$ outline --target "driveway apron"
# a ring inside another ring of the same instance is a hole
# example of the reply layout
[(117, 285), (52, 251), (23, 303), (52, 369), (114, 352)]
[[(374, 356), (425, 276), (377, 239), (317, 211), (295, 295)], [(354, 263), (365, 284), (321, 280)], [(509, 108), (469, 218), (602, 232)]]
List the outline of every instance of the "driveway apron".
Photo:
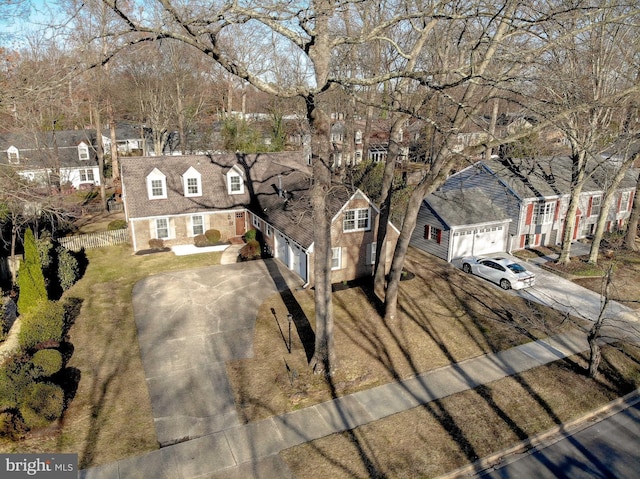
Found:
[(158, 442), (163, 446), (218, 432), (238, 424), (233, 397), (224, 362), (252, 356), (254, 327), (258, 308), (267, 297), (287, 288), (287, 280), (291, 286), (299, 285), (289, 272), (273, 260), (241, 263), (161, 274), (147, 278), (136, 284), (133, 291), (133, 305), (141, 354), (151, 401)]

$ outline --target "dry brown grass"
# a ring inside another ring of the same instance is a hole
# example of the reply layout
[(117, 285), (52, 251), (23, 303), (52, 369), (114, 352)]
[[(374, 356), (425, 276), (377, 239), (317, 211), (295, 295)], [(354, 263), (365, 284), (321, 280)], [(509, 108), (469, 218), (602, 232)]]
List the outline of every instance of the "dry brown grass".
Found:
[(500, 351), (571, 326), (562, 315), (553, 310), (527, 302), (513, 294), (506, 293), (480, 279), (468, 276), (434, 257), (412, 250), (406, 267), (417, 275), (414, 279), (401, 282), (399, 319), (388, 325), (375, 308), (372, 296), (360, 287), (334, 293), (335, 329), (335, 345), (340, 366), (330, 381), (312, 373), (307, 365), (314, 343), (303, 344), (294, 326), (292, 334), (292, 352), (288, 353), (288, 313), (292, 313), (297, 323), (311, 329), (314, 316), (312, 291), (298, 291), (289, 296), (275, 295), (263, 304), (258, 313), (254, 345), (254, 358), (228, 363), (228, 369), (236, 398), (237, 409), (245, 421), (252, 421), (307, 406), (395, 380), (414, 376), (422, 372), (491, 352)]

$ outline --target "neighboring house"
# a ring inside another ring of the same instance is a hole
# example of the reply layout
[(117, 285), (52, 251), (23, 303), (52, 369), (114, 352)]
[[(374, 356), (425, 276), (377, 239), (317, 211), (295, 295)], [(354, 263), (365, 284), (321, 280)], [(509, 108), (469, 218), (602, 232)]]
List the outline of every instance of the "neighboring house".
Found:
[[(304, 155), (299, 152), (245, 155), (235, 154), (124, 158), (120, 164), (126, 217), (129, 223), (134, 251), (147, 249), (151, 239), (162, 239), (167, 246), (193, 244), (194, 237), (210, 229), (219, 229), (223, 241), (241, 237), (250, 227), (260, 231), (267, 250), (308, 284), (313, 279), (313, 222), (310, 201), (311, 174)], [(379, 211), (361, 191), (349, 189), (342, 185), (335, 185), (327, 198), (328, 209), (332, 219), (332, 282), (341, 282), (372, 274), (376, 247), (375, 240)], [(390, 225), (385, 261), (388, 268), (399, 231)]]
[[(448, 261), (462, 256), (487, 254), (522, 249), (529, 247), (561, 244), (570, 195), (571, 181), (571, 160), (566, 157), (531, 159), (483, 160), (453, 175), (435, 192), (424, 199), (411, 242), (415, 246)], [(611, 175), (613, 165), (601, 163), (590, 170), (580, 197), (573, 235), (574, 241), (593, 234), (599, 213), (607, 180)], [(622, 228), (630, 213), (635, 191), (637, 172), (629, 172), (618, 188), (615, 201), (607, 219), (607, 231)]]
[[(119, 156), (143, 156), (148, 150), (147, 140), (145, 138), (145, 129), (139, 126), (127, 123), (121, 123), (116, 125), (115, 131), (117, 151)], [(109, 129), (102, 129), (102, 139), (106, 155), (110, 154), (111, 142), (111, 133)]]
[(99, 185), (100, 181), (99, 169), (94, 147), (95, 135), (94, 130), (70, 130), (62, 131), (41, 132), (36, 134), (18, 133), (8, 133), (0, 134), (0, 164), (7, 165), (13, 168), (22, 176), (32, 181), (56, 187), (61, 186), (71, 186), (77, 189)]
[[(352, 125), (352, 143), (354, 152), (346, 153), (345, 143), (349, 140), (350, 133), (342, 116), (338, 116), (332, 125), (330, 139), (333, 146), (332, 159), (334, 168), (358, 164), (364, 160), (376, 162), (385, 162), (388, 154), (391, 125), (390, 120), (372, 120), (369, 129), (368, 141), (365, 142), (365, 133), (367, 126), (365, 120), (353, 120)], [(408, 156), (408, 147), (401, 145), (399, 161), (406, 160)], [(363, 151), (365, 143), (367, 144), (367, 152)], [(399, 136), (403, 136), (402, 130)]]

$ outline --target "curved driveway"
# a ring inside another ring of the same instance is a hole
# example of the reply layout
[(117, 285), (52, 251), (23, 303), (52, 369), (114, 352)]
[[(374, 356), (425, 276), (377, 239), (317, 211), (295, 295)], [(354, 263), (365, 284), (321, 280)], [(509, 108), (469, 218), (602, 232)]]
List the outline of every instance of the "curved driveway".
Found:
[(267, 296), (301, 284), (292, 274), (273, 260), (264, 260), (160, 274), (141, 280), (133, 288), (133, 305), (145, 375), (150, 395), (158, 441), (162, 446), (214, 433), (238, 424), (233, 397), (225, 367), (225, 361), (249, 357), (253, 354), (252, 342), (257, 309)]

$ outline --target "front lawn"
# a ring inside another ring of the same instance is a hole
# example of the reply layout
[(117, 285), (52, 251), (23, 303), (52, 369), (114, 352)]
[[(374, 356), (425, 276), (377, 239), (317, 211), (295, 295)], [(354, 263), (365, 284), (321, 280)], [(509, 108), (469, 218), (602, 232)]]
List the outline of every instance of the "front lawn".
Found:
[[(253, 421), (317, 403), (395, 380), (414, 376), (422, 372), (491, 352), (499, 351), (576, 326), (557, 311), (524, 300), (481, 279), (467, 275), (441, 260), (412, 249), (406, 265), (407, 269), (415, 274), (415, 279), (401, 282), (399, 318), (391, 323), (385, 322), (374, 306), (374, 300), (366, 289), (354, 288), (334, 293), (335, 343), (339, 366), (330, 382), (311, 372), (307, 364), (313, 349), (314, 308), (312, 290), (273, 296), (262, 305), (258, 313), (253, 358), (228, 363), (228, 369), (236, 397), (236, 407), (244, 421)], [(293, 314), (292, 337), (292, 352), (288, 352), (289, 334), (288, 313)]]

